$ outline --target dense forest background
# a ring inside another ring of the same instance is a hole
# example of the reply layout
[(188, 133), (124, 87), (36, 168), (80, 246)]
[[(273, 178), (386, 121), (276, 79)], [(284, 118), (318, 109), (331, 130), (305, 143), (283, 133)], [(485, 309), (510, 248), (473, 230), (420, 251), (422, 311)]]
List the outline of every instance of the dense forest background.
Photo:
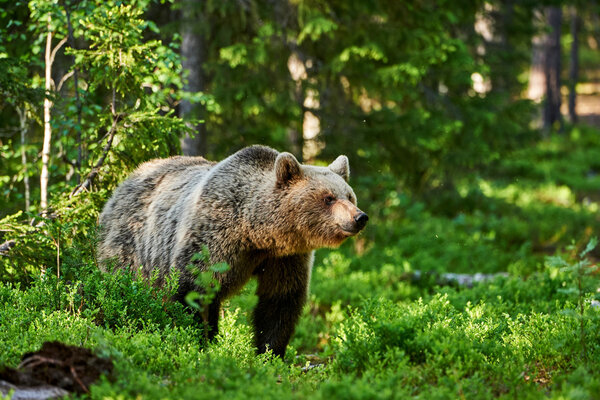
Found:
[[(415, 194), (452, 184), (453, 180), (494, 164), (508, 151), (524, 146), (551, 132), (567, 132), (566, 125), (577, 120), (578, 107), (571, 107), (567, 119), (558, 110), (585, 94), (587, 100), (598, 89), (597, 51), (600, 27), (596, 2), (410, 2), (377, 2), (132, 1), (40, 1), (3, 1), (0, 47), (2, 95), (0, 127), (2, 148), (0, 209), (3, 216), (19, 210), (42, 212), (51, 197), (77, 185), (94, 169), (102, 180), (108, 175), (121, 176), (143, 160), (177, 154), (199, 154), (217, 160), (248, 144), (262, 143), (293, 152), (298, 158), (310, 162), (344, 153), (350, 155), (355, 176), (393, 176), (399, 188)], [(594, 103), (578, 113), (594, 114)]]
[[(439, 398), (594, 398), (599, 393), (600, 327), (596, 240), (600, 226), (600, 5), (597, 1), (492, 1), (150, 0), (0, 0), (0, 323), (1, 364), (18, 365), (19, 354), (39, 348), (43, 340), (56, 339), (93, 348), (116, 359), (116, 378), (100, 382), (90, 396), (192, 398), (200, 386), (210, 397)], [(113, 190), (140, 162), (184, 153), (219, 160), (250, 144), (262, 144), (293, 153), (303, 162), (324, 165), (344, 153), (350, 158), (351, 180), (361, 208), (371, 216), (366, 232), (337, 249), (317, 252), (310, 300), (285, 361), (260, 359), (253, 355), (247, 317), (254, 301), (252, 285), (226, 307), (224, 327), (218, 345), (202, 343), (202, 335), (183, 309), (165, 300), (171, 287), (159, 293), (129, 274), (100, 274), (94, 257), (98, 214)]]

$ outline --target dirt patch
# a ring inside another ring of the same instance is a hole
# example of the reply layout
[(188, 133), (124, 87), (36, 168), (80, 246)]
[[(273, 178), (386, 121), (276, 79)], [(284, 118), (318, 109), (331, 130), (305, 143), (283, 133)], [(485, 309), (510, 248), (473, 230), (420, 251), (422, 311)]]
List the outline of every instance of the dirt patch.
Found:
[[(45, 342), (40, 350), (36, 352), (24, 354), (21, 362), (17, 369), (5, 367), (0, 367), (0, 392), (6, 394), (11, 389), (15, 390), (13, 399), (22, 398), (54, 398), (64, 396), (67, 392), (84, 393), (89, 393), (89, 388), (102, 374), (109, 375), (114, 367), (111, 360), (95, 356), (90, 350), (80, 347), (67, 345), (56, 342)], [(27, 397), (26, 392), (32, 392), (39, 394), (33, 397)]]

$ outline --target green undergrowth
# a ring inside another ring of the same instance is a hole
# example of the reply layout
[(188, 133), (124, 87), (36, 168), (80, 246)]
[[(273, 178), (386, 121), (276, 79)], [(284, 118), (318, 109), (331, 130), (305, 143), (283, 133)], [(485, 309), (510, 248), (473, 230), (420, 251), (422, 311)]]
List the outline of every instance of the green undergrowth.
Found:
[[(220, 334), (214, 343), (204, 343), (202, 332), (185, 309), (164, 299), (167, 291), (156, 291), (129, 273), (82, 272), (83, 280), (66, 282), (49, 274), (36, 280), (28, 290), (8, 284), (0, 284), (0, 364), (16, 366), (22, 354), (37, 349), (45, 340), (56, 340), (91, 348), (115, 362), (115, 373), (92, 387), (91, 398), (228, 398), (425, 398), (538, 398), (543, 395), (552, 398), (592, 398), (600, 389), (600, 380), (595, 372), (600, 366), (600, 309), (591, 305), (597, 293), (592, 290), (576, 292), (576, 271), (548, 262), (543, 270), (525, 279), (517, 277), (498, 277), (490, 283), (475, 285), (472, 289), (440, 288), (413, 301), (394, 301), (376, 294), (349, 306), (334, 305), (324, 312), (317, 310), (318, 288), (313, 294), (285, 360), (254, 355), (247, 314), (254, 301), (250, 289), (226, 305)], [(571, 267), (575, 262), (564, 255), (563, 264)]]
[[(360, 206), (371, 218), (365, 231), (336, 250), (321, 249), (317, 252), (308, 302), (284, 360), (254, 355), (250, 322), (251, 310), (257, 302), (253, 280), (239, 295), (226, 302), (219, 337), (209, 344), (189, 309), (170, 300), (176, 289), (177, 275), (170, 276), (162, 289), (126, 271), (99, 272), (94, 255), (96, 218), (108, 192), (87, 193), (79, 199), (59, 200), (48, 217), (13, 215), (0, 220), (1, 241), (15, 239), (15, 247), (0, 258), (0, 365), (17, 366), (23, 353), (37, 350), (46, 339), (87, 347), (115, 361), (114, 375), (93, 385), (90, 398), (115, 399), (257, 398), (366, 399), (392, 398), (451, 399), (523, 398), (594, 399), (600, 391), (600, 316), (597, 263), (600, 251), (590, 239), (600, 234), (600, 171), (600, 134), (578, 127), (564, 135), (551, 137), (510, 154), (486, 170), (468, 171), (421, 194), (403, 192), (391, 175), (352, 178)], [(468, 287), (438, 286), (446, 273), (490, 273), (490, 280)]]

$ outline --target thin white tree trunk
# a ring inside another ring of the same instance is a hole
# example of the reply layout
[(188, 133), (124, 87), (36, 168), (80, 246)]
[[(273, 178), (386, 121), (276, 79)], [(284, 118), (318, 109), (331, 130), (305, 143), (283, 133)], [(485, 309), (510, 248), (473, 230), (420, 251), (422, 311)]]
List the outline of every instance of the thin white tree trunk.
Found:
[[(544, 69), (546, 53), (545, 52), (545, 46), (546, 38), (544, 33), (537, 33), (532, 40), (532, 56), (527, 95), (529, 99), (539, 103), (543, 100), (546, 91)], [(534, 24), (538, 30), (542, 31), (542, 29), (539, 25), (546, 21), (545, 17), (542, 10), (535, 10), (535, 15)]]
[(27, 159), (25, 147), (25, 137), (27, 129), (26, 125), (27, 119), (27, 110), (25, 105), (22, 107), (17, 107), (17, 111), (19, 116), (20, 124), (21, 151), (21, 159), (23, 171), (23, 178), (25, 193), (25, 210), (28, 211), (30, 206), (30, 191), (28, 171), (27, 164)]
[[(292, 79), (295, 81), (295, 85), (294, 96), (297, 104), (302, 110), (305, 99), (303, 89), (302, 90), (303, 81), (307, 79), (307, 74), (305, 66), (297, 52), (292, 50), (287, 62), (288, 70)], [(301, 162), (304, 161), (303, 156), (303, 148), (304, 144), (303, 139), (303, 120), (299, 120), (294, 122), (288, 130), (288, 136), (291, 147), (291, 151)]]
[(51, 141), (51, 124), (50, 126), (51, 110), (52, 104), (48, 96), (51, 90), (52, 49), (52, 34), (50, 22), (51, 20), (49, 15), (48, 20), (48, 29), (45, 54), (45, 84), (46, 96), (44, 100), (44, 135), (42, 153), (42, 168), (40, 178), (41, 199), (40, 203), (41, 211), (45, 212), (48, 205), (48, 186), (49, 174), (48, 170), (49, 166)]

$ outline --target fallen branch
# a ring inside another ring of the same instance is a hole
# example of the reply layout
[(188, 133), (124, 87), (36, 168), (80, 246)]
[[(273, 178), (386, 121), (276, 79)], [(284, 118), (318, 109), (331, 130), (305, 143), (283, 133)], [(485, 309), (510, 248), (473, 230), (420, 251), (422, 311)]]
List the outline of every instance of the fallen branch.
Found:
[(12, 248), (16, 245), (16, 241), (14, 240), (8, 240), (0, 245), (0, 255), (5, 255)]
[(486, 282), (494, 279), (499, 276), (504, 277), (509, 277), (508, 273), (504, 272), (486, 274), (482, 273), (469, 274), (449, 273), (424, 272), (416, 270), (418, 271), (409, 272), (403, 275), (403, 279), (413, 282), (428, 281), (435, 282), (436, 285), (445, 286), (454, 286), (471, 288), (477, 283)]

